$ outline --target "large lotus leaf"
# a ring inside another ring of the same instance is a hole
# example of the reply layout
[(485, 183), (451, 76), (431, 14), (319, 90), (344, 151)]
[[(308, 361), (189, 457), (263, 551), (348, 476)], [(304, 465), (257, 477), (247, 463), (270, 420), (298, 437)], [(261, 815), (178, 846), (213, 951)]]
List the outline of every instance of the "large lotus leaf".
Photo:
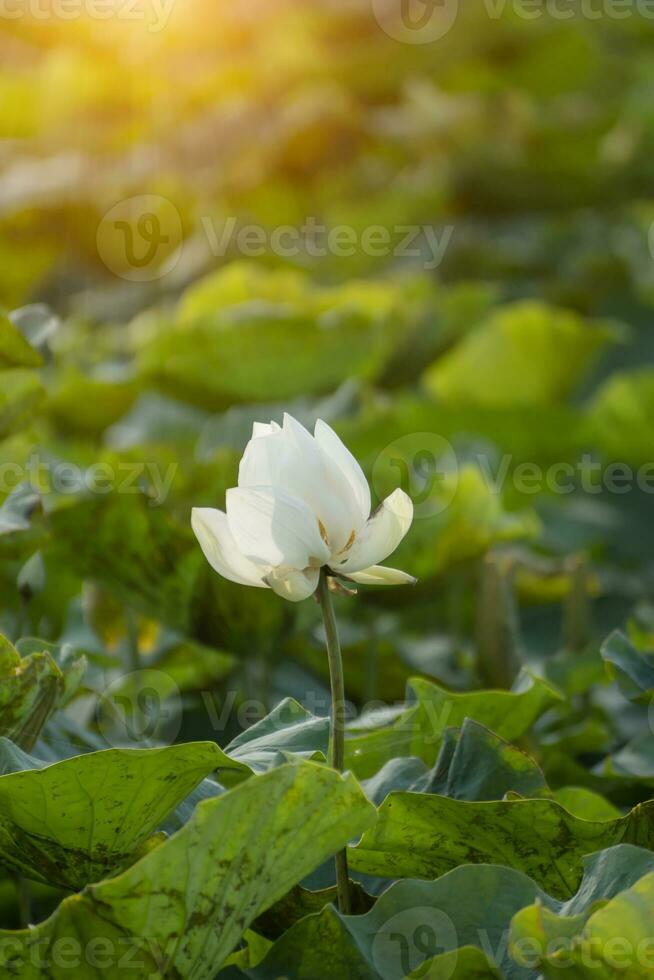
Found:
[(538, 766), (528, 755), (471, 719), (465, 718), (460, 730), (446, 729), (435, 766), (429, 771), (423, 761), (414, 757), (399, 757), (389, 761), (377, 774), (363, 784), (366, 792), (375, 803), (380, 804), (390, 792), (400, 790), (441, 795), (456, 799), (475, 800), (500, 800), (510, 791), (523, 796), (540, 796), (547, 792), (545, 778)]
[(233, 958), (246, 975), (256, 980), (274, 980), (282, 974), (292, 980), (371, 978), (378, 980), (401, 980), (407, 975), (438, 980), (501, 977), (511, 980), (526, 980), (536, 975), (510, 958), (507, 937), (512, 917), (536, 903), (553, 916), (576, 916), (590, 912), (599, 900), (611, 898), (654, 868), (654, 854), (631, 845), (620, 845), (584, 858), (584, 875), (579, 890), (566, 904), (549, 895), (524, 873), (496, 864), (462, 865), (434, 881), (409, 880), (393, 883), (366, 914), (342, 916), (331, 904), (298, 920), (274, 942), (257, 951), (255, 942)]
[[(465, 978), (470, 965), (483, 966), (488, 972), (482, 976), (498, 976), (492, 957), (500, 963), (508, 958), (503, 936), (514, 913), (536, 900), (552, 901), (528, 876), (511, 869), (493, 865), (467, 866), (456, 869), (432, 882), (406, 881), (394, 883), (365, 915), (343, 916), (331, 905), (298, 921), (283, 934), (255, 967), (246, 970), (246, 974), (258, 980), (273, 980), (283, 974), (292, 980), (351, 978), (355, 980), (401, 980), (416, 970), (416, 975), (439, 976), (436, 965), (432, 975), (424, 962), (446, 954), (452, 977)], [(460, 949), (469, 946), (477, 947), (475, 954)], [(424, 973), (416, 969), (422, 965)]]
[[(401, 756), (390, 760), (372, 777), (362, 780), (361, 784), (368, 797), (378, 807), (391, 792), (398, 791), (427, 792), (426, 784), (432, 776), (433, 772), (420, 758), (409, 756)], [(447, 741), (448, 735), (446, 731), (444, 746)]]
[(367, 874), (390, 878), (407, 877), (431, 878), (463, 863), (498, 861), (524, 872), (553, 894), (565, 898), (573, 894), (580, 881), (582, 855), (623, 842), (654, 848), (654, 801), (639, 805), (624, 817), (603, 821), (589, 821), (574, 816), (553, 800), (542, 799), (471, 802), (424, 794), (397, 792), (389, 795), (380, 808), (378, 822), (351, 851), (350, 864), (353, 869)]
[(428, 277), (408, 277), (401, 279), (352, 279), (331, 285), (314, 282), (304, 273), (289, 269), (270, 269), (257, 263), (243, 261), (231, 263), (191, 285), (183, 295), (177, 311), (177, 323), (182, 328), (191, 326), (198, 321), (221, 310), (242, 310), (279, 307), (307, 313), (317, 316), (345, 309), (359, 311), (371, 320), (390, 317), (405, 318), (410, 311), (425, 309), (426, 304), (434, 295), (434, 288)]
[[(612, 373), (595, 395), (588, 409), (589, 421), (593, 428), (594, 443), (604, 451), (609, 459), (623, 461), (636, 466), (651, 463), (652, 420), (654, 416), (654, 371), (650, 366), (629, 371)], [(651, 487), (651, 465), (643, 469), (644, 487)]]
[(636, 702), (649, 704), (654, 696), (654, 653), (639, 651), (621, 631), (615, 630), (601, 646), (601, 654), (612, 675), (617, 677), (618, 683), (625, 696)]
[(550, 791), (540, 768), (528, 755), (475, 722), (466, 718), (460, 730), (446, 729), (436, 765), (430, 770), (421, 759), (413, 757), (398, 757), (386, 764), (376, 775), (362, 783), (365, 792), (376, 805), (380, 805), (391, 792), (400, 791), (435, 794), (455, 799), (474, 801), (528, 798), (552, 798), (575, 816), (588, 820), (606, 820), (621, 816), (620, 811), (601, 795), (584, 787), (566, 786)]
[(261, 773), (283, 761), (289, 752), (304, 758), (327, 757), (330, 724), (329, 718), (313, 715), (292, 698), (285, 698), (265, 718), (251, 726), (238, 736), (226, 747), (225, 752), (230, 758), (247, 766), (255, 773)]
[[(183, 823), (189, 817), (198, 800), (220, 793), (223, 787), (233, 785), (252, 775), (260, 774), (291, 761), (292, 757), (321, 761), (327, 757), (329, 734), (329, 718), (316, 716), (306, 710), (293, 698), (285, 698), (268, 715), (247, 729), (226, 746), (224, 763), (220, 768), (219, 777), (221, 786), (206, 779), (176, 811), (176, 818)], [(213, 719), (217, 728), (222, 726), (219, 712)]]
[(621, 811), (602, 795), (585, 787), (575, 786), (564, 786), (553, 791), (552, 798), (573, 815), (585, 820), (596, 821), (610, 820), (621, 816)]
[(271, 270), (254, 262), (235, 261), (196, 282), (185, 291), (179, 303), (177, 315), (179, 324), (186, 326), (216, 310), (254, 301), (262, 301), (274, 303), (309, 303), (312, 295), (312, 282), (306, 274), (292, 269)]
[(588, 323), (575, 313), (532, 301), (521, 301), (495, 311), (474, 331), (469, 334), (450, 352), (441, 358), (426, 372), (425, 383), (431, 392), (446, 403), (491, 406), (549, 405), (564, 399), (584, 375), (594, 355), (613, 337), (615, 332), (606, 325)]
[(507, 793), (512, 791), (523, 796), (540, 796), (546, 789), (545, 776), (531, 757), (478, 723), (468, 718), (463, 723), (458, 737), (450, 744), (444, 742), (434, 770), (429, 779), (419, 790), (467, 801), (499, 800)]
[[(275, 980), (282, 975), (289, 980), (313, 980), (316, 976), (324, 980), (403, 980), (406, 976), (420, 980), (495, 980), (504, 976), (482, 950), (472, 946), (461, 946), (426, 960), (420, 955), (423, 949), (435, 948), (426, 945), (435, 935), (429, 919), (441, 919), (439, 913), (429, 908), (411, 909), (412, 916), (400, 913), (406, 932), (393, 932), (390, 936), (382, 930), (374, 966), (369, 964), (334, 908), (330, 906), (291, 930), (258, 962), (254, 958), (254, 966), (247, 965), (253, 961), (252, 950), (235, 957), (233, 962), (252, 980)], [(421, 964), (411, 973), (403, 972), (417, 959)], [(418, 942), (417, 954), (412, 947)]]
[(654, 854), (629, 845), (620, 845), (591, 855), (584, 860), (584, 877), (578, 893), (565, 904), (539, 902), (526, 907), (513, 917), (510, 933), (510, 952), (513, 960), (528, 975), (560, 976), (562, 972), (578, 978), (600, 977), (604, 980), (627, 976), (635, 980), (651, 976), (652, 962), (652, 889), (654, 885)]
[(352, 374), (367, 379), (376, 377), (382, 370), (391, 351), (398, 327), (391, 319), (371, 317), (361, 310), (346, 306), (319, 313), (295, 311), (282, 304), (253, 304), (208, 315), (183, 329), (163, 326), (139, 354), (139, 369), (143, 380), (169, 395), (209, 410), (222, 409), (232, 402), (261, 400), (263, 392), (267, 401), (330, 392)]
[(465, 946), (456, 950), (441, 954), (422, 964), (410, 974), (408, 980), (501, 980), (502, 975), (485, 953), (475, 947)]
[(106, 876), (130, 862), (149, 836), (172, 810), (213, 770), (238, 765), (225, 757), (216, 744), (207, 742), (152, 749), (110, 749), (78, 756), (41, 768), (9, 773), (0, 777), (0, 851), (2, 864), (28, 877), (69, 888), (77, 888)]
[[(337, 885), (316, 890), (311, 890), (298, 884), (254, 921), (253, 928), (259, 937), (270, 945), (291, 927), (305, 917), (321, 912), (328, 905), (337, 903)], [(350, 897), (353, 915), (364, 914), (373, 906), (375, 899), (357, 882), (350, 879)]]
[[(34, 962), (46, 962), (52, 980), (65, 980), (70, 974), (69, 957), (64, 967), (53, 952), (56, 941), (66, 937), (78, 951), (75, 980), (114, 980), (120, 956), (124, 980), (139, 980), (148, 975), (211, 980), (253, 920), (301, 879), (375, 820), (375, 812), (351, 776), (342, 777), (328, 768), (304, 761), (287, 765), (245, 783), (215, 799), (203, 802), (185, 827), (118, 876), (85, 889), (80, 895), (66, 899), (49, 919), (26, 932), (0, 933), (0, 950), (9, 974), (25, 980), (40, 980), (42, 974)], [(102, 955), (89, 962), (88, 948), (102, 938)]]
[(393, 758), (399, 756), (417, 756), (430, 766), (435, 763), (444, 731), (449, 727), (460, 727), (466, 717), (473, 719), (509, 741), (515, 740), (524, 734), (538, 717), (562, 699), (557, 691), (540, 678), (524, 672), (517, 680), (512, 691), (480, 691), (461, 693), (451, 692), (422, 678), (414, 678), (408, 683), (406, 703), (398, 708), (385, 709), (364, 714), (351, 726), (346, 745), (347, 765), (361, 778), (369, 778)]
[(517, 961), (538, 970), (547, 978), (560, 976), (563, 971), (581, 980), (597, 977), (607, 980), (628, 977), (632, 980), (648, 980), (654, 970), (654, 944), (652, 938), (654, 923), (654, 869), (623, 890), (613, 889), (614, 896), (589, 915), (587, 911), (574, 915), (558, 914), (537, 904), (525, 908), (516, 915), (511, 925), (510, 941), (512, 954)]

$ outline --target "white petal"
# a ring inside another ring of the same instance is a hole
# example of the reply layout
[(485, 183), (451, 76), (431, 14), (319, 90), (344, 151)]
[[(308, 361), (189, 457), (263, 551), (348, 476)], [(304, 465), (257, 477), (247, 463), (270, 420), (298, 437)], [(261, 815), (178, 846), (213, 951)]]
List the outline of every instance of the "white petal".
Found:
[(253, 436), (246, 448), (240, 464), (238, 485), (242, 488), (267, 487), (281, 491), (303, 501), (325, 528), (332, 551), (336, 552), (343, 548), (354, 530), (361, 529), (363, 522), (349, 485), (340, 471), (304, 427), (291, 416), (286, 413), (283, 428)]
[(321, 536), (317, 518), (304, 502), (278, 489), (260, 488), (234, 488), (227, 491), (227, 518), (230, 530), (237, 545), (243, 554), (250, 559), (276, 567), (281, 565), (301, 570), (312, 564), (323, 564), (329, 559), (330, 553)]
[(280, 568), (272, 571), (266, 578), (266, 584), (278, 595), (290, 601), (297, 602), (305, 599), (314, 593), (318, 585), (320, 572), (319, 568), (309, 568), (302, 570), (292, 570)]
[(416, 578), (400, 570), (380, 565), (375, 565), (361, 571), (347, 574), (347, 578), (359, 584), (366, 585), (402, 585), (409, 584), (413, 585), (417, 582)]
[(263, 579), (269, 570), (267, 566), (258, 565), (246, 558), (239, 550), (229, 529), (226, 514), (219, 510), (211, 508), (193, 508), (191, 521), (194, 532), (205, 556), (214, 570), (227, 579), (238, 584), (267, 588)]
[(253, 429), (252, 438), (255, 438), (268, 435), (281, 429), (277, 422), (272, 421), (268, 423), (255, 422), (253, 424)]
[(272, 487), (278, 483), (277, 476), (279, 470), (284, 466), (288, 451), (287, 441), (280, 429), (257, 432), (256, 426), (261, 425), (263, 430), (263, 424), (255, 423), (252, 439), (248, 442), (239, 465), (238, 486), (248, 488), (265, 486)]
[(369, 519), (371, 507), (371, 499), (369, 486), (365, 476), (358, 462), (331, 427), (319, 418), (315, 424), (314, 435), (317, 443), (330, 458), (332, 462), (340, 471), (348, 484), (356, 502), (359, 518), (359, 526)]
[(290, 415), (284, 414), (284, 430), (297, 448), (301, 461), (294, 471), (295, 485), (301, 487), (299, 494), (318, 515), (327, 532), (332, 552), (336, 552), (345, 546), (351, 535), (363, 525), (357, 500), (348, 481), (340, 469), (305, 427)]
[(397, 489), (386, 499), (371, 517), (343, 560), (334, 559), (330, 564), (334, 571), (341, 571), (348, 575), (352, 572), (361, 571), (379, 563), (389, 556), (397, 547), (407, 532), (411, 524), (413, 515), (413, 504), (411, 499), (402, 489)]

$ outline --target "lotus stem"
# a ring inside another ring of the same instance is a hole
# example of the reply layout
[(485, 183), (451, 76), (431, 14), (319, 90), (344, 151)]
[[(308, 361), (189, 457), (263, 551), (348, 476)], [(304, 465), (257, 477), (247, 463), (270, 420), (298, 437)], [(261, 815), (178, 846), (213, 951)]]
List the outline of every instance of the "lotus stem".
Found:
[[(328, 575), (323, 567), (315, 596), (320, 606), (324, 625), (329, 667), (332, 705), (329, 751), (329, 764), (339, 772), (343, 772), (346, 717), (346, 708), (342, 657), (331, 592), (329, 586)], [(335, 855), (338, 907), (341, 914), (351, 914), (351, 904), (346, 849)]]
[(32, 920), (31, 890), (30, 882), (19, 873), (13, 872), (11, 875), (15, 887), (20, 929), (28, 929)]
[(564, 606), (564, 622), (563, 629), (566, 648), (571, 651), (577, 653), (583, 651), (590, 641), (592, 635), (591, 614), (591, 608), (589, 596), (589, 566), (583, 555), (573, 555), (565, 562), (565, 571), (569, 574), (571, 582), (570, 591)]

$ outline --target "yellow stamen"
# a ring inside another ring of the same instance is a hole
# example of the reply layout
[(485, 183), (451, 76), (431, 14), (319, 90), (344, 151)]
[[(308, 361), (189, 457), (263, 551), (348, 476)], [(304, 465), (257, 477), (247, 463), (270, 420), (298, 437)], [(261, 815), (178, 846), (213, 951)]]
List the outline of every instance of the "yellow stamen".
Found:
[(355, 541), (356, 535), (355, 529), (354, 531), (353, 529), (345, 545), (338, 553), (339, 555), (349, 551)]

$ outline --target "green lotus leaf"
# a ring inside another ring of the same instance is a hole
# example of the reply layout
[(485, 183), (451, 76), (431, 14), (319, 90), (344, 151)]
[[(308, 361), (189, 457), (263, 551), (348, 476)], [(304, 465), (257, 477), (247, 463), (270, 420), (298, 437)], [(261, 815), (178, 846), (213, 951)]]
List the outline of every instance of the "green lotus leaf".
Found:
[(616, 337), (615, 330), (606, 324), (590, 324), (573, 312), (532, 301), (521, 301), (501, 308), (493, 313), (450, 352), (435, 362), (425, 375), (425, 384), (444, 403), (496, 406), (549, 405), (563, 400), (580, 380), (601, 348)]
[[(0, 964), (10, 976), (16, 974), (23, 980), (41, 980), (43, 963), (53, 980), (65, 980), (70, 974), (70, 958), (57, 958), (57, 941), (66, 938), (76, 954), (75, 980), (114, 980), (119, 959), (124, 980), (139, 980), (147, 974), (211, 980), (256, 917), (279, 899), (299, 880), (372, 824), (376, 814), (351, 775), (343, 777), (324, 766), (300, 760), (246, 782), (219, 797), (202, 803), (186, 826), (118, 876), (86, 888), (83, 892), (64, 900), (52, 916), (43, 923), (22, 932), (0, 932)], [(88, 949), (105, 953), (89, 962)]]
[(435, 764), (445, 728), (460, 727), (466, 717), (478, 722), (508, 741), (514, 741), (525, 733), (539, 716), (562, 699), (561, 695), (545, 681), (524, 671), (517, 680), (512, 691), (480, 691), (461, 693), (448, 691), (422, 678), (414, 678), (408, 682), (406, 703), (402, 706), (364, 714), (351, 725), (346, 745), (346, 764), (361, 778), (369, 778), (396, 756), (417, 756), (429, 766)]
[(387, 878), (413, 877), (431, 878), (461, 864), (497, 861), (530, 875), (539, 885), (558, 897), (567, 898), (575, 892), (581, 879), (582, 857), (588, 853), (620, 843), (630, 843), (647, 848), (654, 848), (654, 800), (637, 806), (625, 816), (608, 820), (585, 820), (570, 813), (554, 800), (542, 799), (471, 802), (418, 793), (395, 792), (390, 794), (380, 808), (378, 822), (350, 852), (350, 865), (356, 871)]
[(149, 749), (110, 749), (77, 756), (49, 765), (0, 776), (0, 858), (3, 865), (27, 877), (68, 888), (78, 888), (114, 872), (134, 860), (140, 849), (169, 813), (211, 772), (222, 767), (238, 767), (238, 763), (231, 762), (214, 743), (208, 742)]

